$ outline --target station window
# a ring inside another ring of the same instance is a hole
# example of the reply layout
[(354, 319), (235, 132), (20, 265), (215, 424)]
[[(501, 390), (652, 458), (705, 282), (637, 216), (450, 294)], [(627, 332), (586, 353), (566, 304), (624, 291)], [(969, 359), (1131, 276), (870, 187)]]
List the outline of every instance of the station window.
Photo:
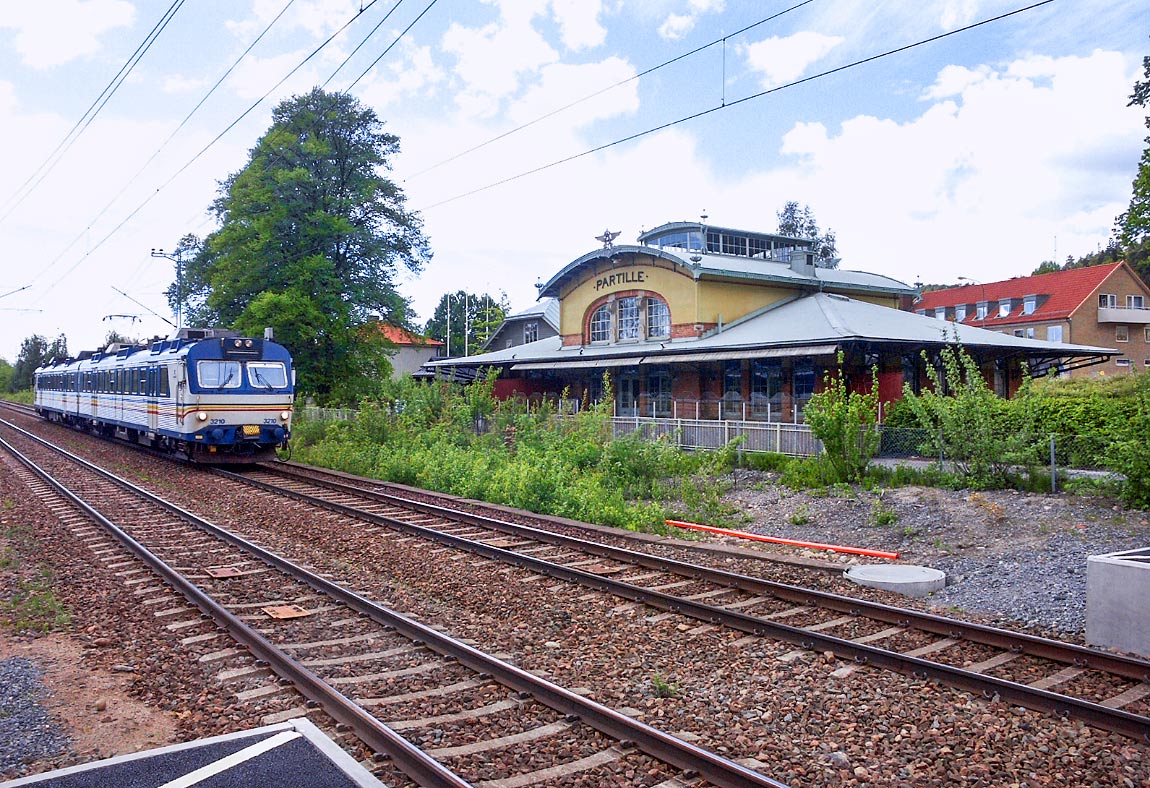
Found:
[(729, 361), (724, 365), (723, 374), (723, 398), (727, 400), (739, 400), (742, 396), (742, 363), (739, 361)]
[(666, 303), (656, 298), (647, 298), (647, 336), (652, 338), (670, 337), (670, 312)]
[(590, 341), (594, 343), (597, 342), (606, 342), (610, 341), (612, 333), (613, 304), (608, 303), (598, 308), (592, 316), (590, 326)]
[(647, 339), (669, 338), (671, 325), (669, 308), (661, 299), (654, 297), (628, 296), (601, 305), (592, 313), (589, 325), (589, 342), (594, 343), (619, 342), (632, 342)]

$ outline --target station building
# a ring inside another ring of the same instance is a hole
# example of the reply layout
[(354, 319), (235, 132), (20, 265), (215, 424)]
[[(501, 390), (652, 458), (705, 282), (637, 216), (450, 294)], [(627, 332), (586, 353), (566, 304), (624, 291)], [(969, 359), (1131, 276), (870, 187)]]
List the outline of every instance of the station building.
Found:
[(1024, 361), (1032, 374), (1104, 362), (1117, 350), (1030, 339), (913, 313), (917, 289), (883, 275), (825, 267), (809, 240), (690, 222), (673, 222), (642, 233), (635, 244), (615, 245), (613, 232), (600, 236), (601, 246), (577, 257), (538, 287), (541, 300), (553, 299), (558, 311), (556, 335), (500, 347), (496, 342), (479, 355), (431, 362), (442, 373), (453, 367), (498, 372), (496, 391), (500, 396), (567, 397), (575, 407), (602, 399), (604, 376), (610, 380), (616, 416), (801, 422), (803, 407), (842, 353), (843, 371), (852, 387), (869, 387), (872, 368), (877, 368), (881, 401), (899, 399), (905, 382), (916, 390), (926, 382), (925, 369), (949, 343), (960, 342), (979, 363), (1000, 394), (1007, 397), (1020, 386)]

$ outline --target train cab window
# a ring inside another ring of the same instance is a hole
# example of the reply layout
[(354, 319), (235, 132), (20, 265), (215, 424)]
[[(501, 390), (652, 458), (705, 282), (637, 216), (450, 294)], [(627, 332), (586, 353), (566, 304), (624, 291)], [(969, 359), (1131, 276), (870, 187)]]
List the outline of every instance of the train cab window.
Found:
[(250, 384), (254, 387), (267, 389), (278, 388), (286, 388), (288, 384), (285, 365), (279, 362), (259, 362), (251, 361), (247, 365)]
[(241, 383), (240, 361), (233, 361), (205, 360), (198, 362), (197, 369), (200, 386), (208, 388), (238, 388)]

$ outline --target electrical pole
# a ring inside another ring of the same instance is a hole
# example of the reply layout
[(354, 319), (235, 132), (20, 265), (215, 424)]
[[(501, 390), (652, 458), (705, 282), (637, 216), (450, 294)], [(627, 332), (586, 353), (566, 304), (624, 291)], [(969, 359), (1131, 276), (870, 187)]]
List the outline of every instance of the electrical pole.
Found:
[(183, 261), (181, 253), (171, 254), (166, 253), (163, 248), (153, 248), (151, 251), (151, 257), (156, 258), (164, 258), (172, 261), (176, 263), (177, 284), (176, 287), (176, 323), (177, 331), (182, 325), (182, 311), (184, 296), (182, 279)]

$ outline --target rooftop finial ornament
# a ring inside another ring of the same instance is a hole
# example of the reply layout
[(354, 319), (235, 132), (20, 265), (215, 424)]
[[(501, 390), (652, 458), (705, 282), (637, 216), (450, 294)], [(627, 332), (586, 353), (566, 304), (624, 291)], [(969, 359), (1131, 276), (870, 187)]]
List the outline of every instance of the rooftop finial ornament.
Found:
[(603, 234), (599, 236), (596, 236), (596, 240), (601, 241), (603, 244), (605, 249), (612, 248), (614, 239), (619, 236), (621, 231), (615, 231), (605, 230)]

